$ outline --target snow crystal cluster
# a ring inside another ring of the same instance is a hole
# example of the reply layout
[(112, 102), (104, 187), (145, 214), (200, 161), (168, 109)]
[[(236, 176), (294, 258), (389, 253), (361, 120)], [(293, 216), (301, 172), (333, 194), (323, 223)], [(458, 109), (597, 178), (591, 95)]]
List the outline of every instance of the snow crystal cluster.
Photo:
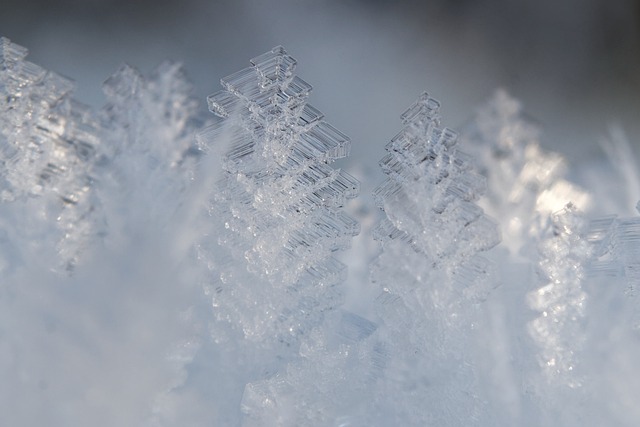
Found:
[[(296, 61), (280, 46), (252, 59), (249, 66), (221, 80), (223, 89), (206, 98), (212, 115), (203, 111), (180, 65), (167, 62), (148, 75), (125, 65), (104, 82), (105, 106), (95, 111), (73, 99), (73, 83), (26, 60), (27, 50), (0, 37), (0, 377), (0, 425), (143, 425), (343, 426), (638, 425), (640, 330), (640, 216), (594, 214), (593, 204), (602, 194), (584, 189), (568, 178), (569, 163), (560, 155), (543, 149), (541, 131), (525, 118), (519, 103), (501, 90), (459, 132), (440, 125), (440, 103), (424, 92), (401, 116), (402, 128), (391, 140), (379, 165), (386, 178), (372, 193), (381, 217), (367, 239), (379, 241), (379, 253), (368, 264), (369, 278), (357, 288), (373, 290), (357, 306), (344, 303), (351, 285), (339, 255), (367, 257), (349, 247), (360, 231), (359, 220), (375, 223), (349, 204), (359, 194), (359, 181), (333, 163), (350, 155), (350, 139), (326, 121), (323, 114), (307, 102), (312, 87), (295, 74)], [(635, 170), (628, 155), (621, 169)]]

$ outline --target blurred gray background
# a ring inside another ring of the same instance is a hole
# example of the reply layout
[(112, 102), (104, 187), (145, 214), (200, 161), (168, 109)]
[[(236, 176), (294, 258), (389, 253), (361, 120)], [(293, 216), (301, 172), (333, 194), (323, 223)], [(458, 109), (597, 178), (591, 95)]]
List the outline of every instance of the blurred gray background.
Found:
[[(443, 103), (443, 124), (455, 128), (461, 126), (498, 87), (505, 87), (545, 129), (544, 145), (568, 155), (572, 162), (583, 163), (602, 156), (598, 143), (612, 122), (620, 123), (633, 143), (640, 143), (640, 0), (434, 0), (430, 1), (408, 0), (185, 0), (173, 2), (152, 0), (0, 0), (0, 34), (30, 49), (30, 60), (77, 81), (77, 99), (97, 107), (102, 104), (101, 83), (124, 61), (148, 73), (165, 58), (183, 62), (201, 99), (219, 88), (219, 78), (247, 66), (249, 59), (281, 43), (299, 62), (298, 74), (315, 87), (310, 102), (326, 114), (327, 120), (353, 138), (353, 150), (348, 169), (360, 178), (368, 176), (367, 169), (377, 170), (377, 161), (383, 154), (383, 145), (401, 128), (398, 116), (424, 89)], [(369, 191), (374, 183), (364, 182), (363, 191)]]

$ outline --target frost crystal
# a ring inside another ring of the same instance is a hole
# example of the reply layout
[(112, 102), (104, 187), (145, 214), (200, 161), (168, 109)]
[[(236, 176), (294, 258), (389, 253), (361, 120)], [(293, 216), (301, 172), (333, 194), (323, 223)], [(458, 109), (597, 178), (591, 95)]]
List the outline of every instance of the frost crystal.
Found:
[(589, 241), (595, 245), (595, 260), (590, 266), (590, 272), (597, 277), (605, 276), (623, 279), (626, 286), (625, 292), (630, 296), (638, 296), (638, 282), (640, 278), (640, 217), (620, 218), (612, 216), (593, 219), (589, 225)]
[[(330, 320), (307, 336), (300, 347), (300, 359), (289, 364), (286, 370), (269, 379), (247, 385), (243, 400), (246, 425), (268, 425), (270, 420), (278, 420), (281, 425), (467, 425), (473, 420), (491, 420), (477, 394), (476, 369), (471, 358), (464, 355), (472, 342), (472, 327), (476, 314), (475, 306), (489, 295), (492, 264), (477, 254), (496, 245), (500, 239), (496, 226), (474, 203), (483, 192), (484, 179), (473, 172), (467, 156), (455, 148), (456, 135), (452, 130), (439, 127), (439, 103), (425, 94), (401, 116), (406, 127), (386, 146), (389, 153), (380, 163), (388, 178), (373, 194), (387, 216), (375, 230), (375, 237), (384, 242), (383, 251), (372, 267), (371, 279), (383, 290), (376, 302), (380, 325), (348, 311)], [(319, 383), (310, 378), (323, 378)]]
[[(0, 152), (2, 191), (0, 196), (3, 202), (14, 202), (15, 222), (12, 226), (18, 233), (30, 233), (34, 239), (38, 233), (45, 233), (49, 225), (55, 223), (59, 235), (56, 248), (62, 268), (71, 268), (76, 262), (82, 248), (92, 231), (90, 216), (93, 209), (90, 192), (92, 184), (91, 171), (93, 158), (98, 141), (97, 126), (87, 108), (71, 98), (72, 82), (25, 60), (27, 50), (12, 43), (7, 38), (0, 38)], [(25, 210), (22, 214), (18, 213), (19, 208)]]
[[(360, 225), (344, 211), (346, 202), (358, 194), (358, 181), (331, 164), (349, 153), (350, 139), (325, 121), (322, 113), (306, 102), (312, 87), (294, 74), (296, 63), (280, 46), (251, 60), (251, 66), (222, 79), (223, 89), (206, 100), (216, 119), (203, 117), (180, 65), (166, 62), (148, 75), (124, 65), (103, 84), (107, 104), (95, 114), (72, 98), (73, 83), (26, 60), (26, 50), (0, 37), (0, 425), (140, 425), (349, 426), (638, 425), (640, 333), (640, 216), (628, 216), (639, 189), (633, 151), (621, 131), (613, 129), (606, 151), (621, 184), (616, 189), (597, 163), (574, 174), (597, 190), (589, 195), (564, 178), (569, 162), (542, 147), (538, 129), (523, 114), (519, 103), (500, 90), (460, 134), (440, 126), (439, 103), (424, 93), (402, 116), (403, 128), (388, 144), (380, 165), (387, 178), (373, 193), (384, 217), (358, 245), (356, 268), (366, 272), (343, 284), (347, 268), (333, 257), (349, 246)], [(592, 217), (590, 198), (607, 211), (622, 210), (611, 216)], [(364, 208), (357, 213), (373, 226), (375, 218)]]
[(349, 154), (350, 139), (322, 119), (324, 115), (306, 102), (312, 87), (293, 73), (296, 62), (281, 46), (251, 60), (252, 66), (222, 79), (223, 90), (208, 97), (210, 110), (221, 118), (198, 135), (198, 140), (205, 150), (211, 150), (217, 145), (229, 144), (223, 159), (224, 175), (218, 185), (209, 209), (214, 220), (224, 226), (218, 238), (219, 247), (211, 247), (210, 263), (215, 275), (211, 290), (217, 317), (239, 328), (247, 339), (269, 343), (280, 341), (290, 344), (319, 320), (325, 310), (331, 309), (339, 303), (341, 294), (336, 285), (344, 279), (345, 267), (331, 256), (334, 252), (348, 247), (352, 236), (359, 232), (359, 224), (341, 209), (346, 200), (356, 196), (359, 184), (353, 177), (328, 165), (335, 160)]
[[(473, 397), (476, 393), (474, 361), (464, 355), (471, 342), (476, 303), (486, 298), (491, 288), (492, 264), (478, 254), (495, 246), (500, 238), (495, 223), (474, 203), (484, 193), (484, 179), (473, 171), (469, 156), (456, 148), (456, 132), (439, 126), (439, 103), (424, 93), (402, 116), (405, 127), (387, 146), (388, 154), (379, 162), (388, 178), (373, 194), (386, 215), (375, 232), (375, 237), (383, 242), (383, 252), (372, 267), (372, 280), (384, 290), (377, 300), (378, 313), (383, 322), (381, 337), (387, 348), (394, 349), (393, 356), (387, 363), (384, 392), (399, 397), (395, 407), (387, 407), (383, 394), (375, 396), (382, 408), (379, 417), (389, 417), (383, 424), (443, 425), (452, 422), (451, 415), (458, 410), (469, 418), (482, 419), (487, 416), (482, 402)], [(420, 400), (431, 402), (420, 414), (411, 414)]]
[(192, 97), (192, 89), (180, 64), (164, 62), (150, 76), (144, 76), (132, 67), (124, 65), (105, 82), (103, 89), (108, 101), (100, 113), (104, 131), (102, 137), (101, 168), (107, 215), (119, 213), (110, 211), (120, 205), (130, 205), (128, 223), (110, 225), (114, 232), (120, 227), (127, 233), (136, 234), (141, 225), (153, 218), (154, 224), (167, 223), (180, 205), (184, 191), (193, 173), (193, 162), (189, 162), (195, 146), (195, 134), (200, 128), (198, 102)]
[(499, 240), (495, 225), (474, 203), (485, 190), (484, 178), (472, 170), (469, 156), (458, 150), (455, 145), (457, 136), (453, 130), (439, 127), (439, 103), (425, 94), (401, 116), (405, 126), (386, 146), (388, 153), (379, 163), (388, 179), (373, 192), (378, 205), (386, 212), (386, 217), (375, 230), (374, 237), (384, 243), (390, 240), (406, 241), (417, 252), (423, 254), (426, 262), (436, 267), (455, 267), (475, 254), (495, 246)]
[(582, 288), (586, 266), (591, 256), (592, 246), (585, 237), (586, 222), (573, 205), (569, 204), (561, 211), (550, 216), (550, 222), (539, 246), (540, 260), (538, 264), (538, 275), (542, 286), (528, 294), (529, 306), (539, 313), (539, 317), (529, 323), (529, 332), (541, 348), (540, 365), (545, 372), (548, 381), (566, 385), (573, 388), (581, 386), (582, 382), (575, 360), (581, 352), (585, 335), (584, 326), (584, 318), (587, 295)]
[[(484, 179), (472, 171), (468, 156), (456, 149), (456, 135), (452, 130), (439, 127), (439, 103), (424, 93), (402, 116), (405, 127), (387, 146), (389, 154), (382, 159), (381, 165), (388, 178), (373, 194), (387, 216), (375, 230), (375, 237), (383, 242), (383, 251), (372, 267), (371, 280), (382, 288), (376, 304), (380, 325), (347, 311), (330, 320), (307, 336), (300, 348), (300, 359), (289, 364), (286, 370), (267, 380), (250, 384), (245, 389), (243, 405), (247, 426), (269, 425), (269, 420), (278, 420), (280, 425), (469, 425), (474, 420), (492, 420), (483, 404), (477, 397), (478, 387), (473, 359), (464, 355), (472, 343), (472, 326), (476, 315), (475, 305), (487, 297), (490, 290), (491, 263), (477, 254), (498, 244), (499, 236), (496, 226), (474, 203), (484, 190)], [(311, 378), (322, 378), (318, 383)]]

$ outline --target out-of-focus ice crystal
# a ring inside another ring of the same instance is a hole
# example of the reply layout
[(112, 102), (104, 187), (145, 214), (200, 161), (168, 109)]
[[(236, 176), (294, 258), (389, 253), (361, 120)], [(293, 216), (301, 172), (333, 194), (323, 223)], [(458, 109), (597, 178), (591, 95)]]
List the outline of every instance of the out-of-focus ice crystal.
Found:
[(589, 195), (576, 186), (563, 178), (567, 167), (565, 160), (559, 154), (547, 151), (540, 147), (540, 131), (536, 126), (524, 117), (520, 103), (500, 89), (478, 112), (471, 124), (461, 134), (461, 145), (476, 157), (480, 172), (487, 178), (487, 197), (479, 203), (488, 213), (505, 225), (502, 230), (505, 242), (512, 254), (517, 255), (531, 236), (535, 237), (540, 231), (537, 225), (537, 215), (544, 217), (561, 209), (570, 202), (582, 210), (587, 209), (590, 203)]
[(25, 233), (35, 240), (57, 241), (55, 247), (61, 268), (71, 268), (77, 261), (79, 254), (93, 230), (90, 217), (94, 208), (91, 197), (93, 159), (98, 141), (97, 125), (88, 108), (72, 99), (73, 82), (25, 60), (28, 51), (4, 38), (0, 38), (0, 154), (2, 187), (0, 197), (3, 202), (13, 202), (14, 222), (10, 227), (17, 233)]

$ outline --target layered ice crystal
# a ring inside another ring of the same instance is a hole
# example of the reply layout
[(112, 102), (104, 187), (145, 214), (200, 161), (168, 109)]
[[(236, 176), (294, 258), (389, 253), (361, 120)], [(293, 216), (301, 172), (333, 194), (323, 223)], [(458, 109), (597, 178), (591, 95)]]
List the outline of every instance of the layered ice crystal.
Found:
[(198, 139), (205, 152), (216, 146), (225, 146), (223, 164), (224, 174), (213, 195), (210, 210), (213, 219), (223, 225), (216, 247), (201, 247), (212, 254), (229, 251), (227, 255), (210, 255), (214, 283), (211, 287), (217, 316), (241, 328), (246, 339), (265, 340), (269, 336), (289, 342), (317, 321), (322, 312), (336, 306), (341, 294), (336, 285), (344, 279), (345, 267), (331, 256), (336, 251), (349, 247), (351, 238), (359, 232), (359, 224), (341, 209), (347, 200), (357, 195), (359, 185), (356, 179), (345, 172), (331, 167), (330, 163), (349, 154), (350, 139), (323, 119), (323, 114), (306, 102), (312, 87), (293, 73), (297, 62), (281, 47), (276, 48), (251, 60), (252, 65), (221, 80), (224, 89), (208, 97), (209, 108), (220, 119), (199, 134)]
[(557, 153), (545, 150), (540, 145), (540, 129), (524, 116), (521, 104), (504, 90), (498, 90), (494, 95), (478, 112), (472, 121), (461, 133), (461, 145), (476, 157), (480, 173), (487, 178), (487, 197), (479, 203), (488, 213), (499, 220), (503, 225), (504, 240), (512, 255), (518, 255), (528, 240), (541, 232), (536, 224), (538, 216), (545, 217), (560, 210), (570, 202), (583, 211), (590, 206), (590, 196), (575, 184), (564, 179), (567, 168), (566, 160)]
[[(103, 131), (102, 138), (100, 170), (102, 177), (101, 187), (107, 213), (118, 205), (130, 205), (128, 223), (111, 224), (112, 233), (117, 234), (117, 229), (138, 228), (151, 221), (167, 225), (184, 197), (186, 188), (194, 177), (195, 161), (195, 135), (202, 127), (199, 105), (192, 93), (193, 89), (180, 63), (164, 62), (148, 75), (144, 75), (132, 66), (124, 65), (106, 80), (103, 87), (107, 102), (100, 112)], [(137, 233), (130, 229), (124, 233)]]
[(499, 238), (495, 224), (474, 203), (485, 190), (485, 179), (471, 168), (469, 156), (455, 148), (457, 134), (449, 128), (439, 128), (439, 103), (425, 93), (401, 116), (405, 127), (386, 146), (388, 153), (379, 163), (388, 179), (374, 191), (374, 197), (379, 207), (385, 211), (386, 217), (375, 230), (374, 237), (384, 243), (390, 240), (405, 240), (415, 251), (424, 255), (426, 261), (435, 266), (456, 266), (476, 253), (490, 248), (498, 243)]
[(31, 233), (34, 239), (38, 233), (46, 233), (50, 224), (55, 224), (58, 231), (56, 247), (60, 265), (64, 269), (72, 268), (77, 261), (83, 246), (93, 231), (90, 218), (94, 203), (91, 198), (93, 160), (99, 140), (99, 127), (89, 109), (72, 98), (73, 82), (26, 60), (27, 50), (4, 38), (0, 38), (0, 151), (2, 190), (0, 197), (3, 202), (14, 202), (13, 210), (25, 209), (22, 214), (16, 213), (15, 222), (12, 226), (17, 233)]
[(540, 287), (528, 294), (529, 306), (539, 313), (539, 317), (529, 323), (529, 332), (541, 348), (539, 362), (549, 382), (563, 384), (573, 388), (581, 386), (583, 381), (578, 372), (576, 359), (580, 353), (584, 344), (584, 316), (586, 309), (587, 295), (582, 286), (586, 275), (586, 267), (591, 257), (592, 246), (586, 238), (586, 221), (573, 205), (569, 204), (562, 210), (550, 216), (547, 230), (539, 245), (540, 258), (537, 269)]
[[(381, 320), (379, 339), (392, 351), (374, 399), (377, 403), (372, 420), (380, 425), (460, 425), (478, 422), (493, 422), (486, 406), (478, 396), (477, 365), (468, 349), (473, 345), (473, 324), (478, 321), (477, 304), (487, 298), (495, 282), (492, 263), (479, 255), (501, 241), (497, 225), (475, 203), (485, 191), (485, 179), (475, 172), (469, 156), (457, 148), (457, 134), (450, 129), (440, 127), (439, 103), (425, 93), (401, 116), (405, 127), (386, 146), (388, 154), (379, 162), (388, 179), (374, 191), (374, 198), (386, 215), (375, 231), (374, 237), (383, 243), (382, 252), (372, 267), (372, 281), (383, 290), (376, 301), (377, 313)], [(431, 403), (417, 414), (414, 410), (420, 401)], [(458, 411), (468, 419), (455, 421), (451, 414)], [(392, 403), (385, 398), (385, 394), (396, 396)]]
[(439, 125), (439, 103), (424, 93), (402, 116), (405, 127), (386, 147), (389, 153), (380, 163), (388, 178), (373, 194), (387, 216), (376, 229), (375, 237), (383, 242), (383, 251), (372, 266), (371, 279), (382, 291), (375, 302), (377, 323), (348, 311), (335, 316), (306, 336), (300, 348), (300, 357), (271, 378), (248, 384), (244, 391), (243, 408), (246, 426), (289, 425), (468, 425), (480, 420), (491, 420), (481, 399), (477, 398), (476, 369), (472, 357), (464, 355), (472, 344), (472, 327), (477, 315), (476, 307), (491, 291), (492, 264), (477, 254), (496, 245), (500, 237), (496, 225), (474, 203), (484, 190), (482, 177), (474, 173), (467, 156), (455, 148), (456, 133)]

